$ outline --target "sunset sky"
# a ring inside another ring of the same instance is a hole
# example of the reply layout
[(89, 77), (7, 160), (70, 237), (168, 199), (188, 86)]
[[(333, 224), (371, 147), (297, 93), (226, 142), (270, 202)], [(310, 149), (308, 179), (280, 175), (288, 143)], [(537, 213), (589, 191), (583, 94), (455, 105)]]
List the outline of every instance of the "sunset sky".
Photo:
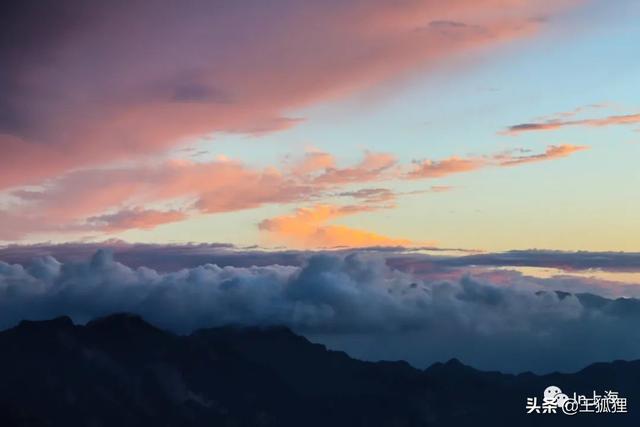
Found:
[(62, 8), (51, 0), (34, 9), (27, 2), (1, 14), (10, 18), (0, 31), (0, 244), (17, 243), (123, 240), (135, 243), (224, 242), (242, 246), (305, 249), (374, 246), (408, 246), (499, 251), (518, 249), (640, 251), (640, 2), (634, 0), (600, 1), (577, 0), (329, 1), (215, 1), (188, 8), (177, 2), (127, 2), (126, 14), (117, 2), (65, 2)]
[(31, 320), (68, 316), (79, 325), (113, 313), (135, 313), (158, 327), (181, 334), (220, 325), (285, 326), (313, 341), (364, 360), (404, 360), (420, 368), (455, 357), (478, 368), (508, 372), (572, 372), (595, 362), (640, 359), (640, 6), (639, 0), (25, 0), (1, 3), (0, 48), (0, 330)]

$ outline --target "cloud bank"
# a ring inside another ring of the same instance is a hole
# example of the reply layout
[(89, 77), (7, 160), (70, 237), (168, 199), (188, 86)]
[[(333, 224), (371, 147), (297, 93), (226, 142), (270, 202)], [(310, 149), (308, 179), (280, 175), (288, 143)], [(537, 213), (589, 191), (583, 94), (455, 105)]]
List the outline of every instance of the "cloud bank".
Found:
[(310, 338), (366, 359), (405, 359), (418, 366), (425, 366), (435, 361), (456, 357), (481, 368), (512, 371), (533, 370), (540, 371), (577, 369), (593, 361), (640, 357), (640, 332), (635, 326), (640, 318), (640, 301), (633, 299), (608, 299), (592, 294), (574, 294), (555, 291), (562, 288), (562, 281), (554, 279), (534, 280), (489, 274), (475, 274), (463, 271), (447, 275), (435, 268), (432, 274), (416, 274), (392, 268), (381, 254), (363, 252), (307, 254), (299, 265), (278, 265), (238, 267), (207, 264), (165, 273), (146, 267), (131, 268), (114, 261), (109, 251), (99, 251), (90, 260), (62, 263), (51, 257), (38, 258), (25, 265), (0, 263), (0, 327), (9, 327), (24, 319), (42, 319), (65, 314), (80, 322), (111, 313), (125, 311), (140, 314), (153, 323), (178, 332), (224, 324), (261, 325), (286, 325)]

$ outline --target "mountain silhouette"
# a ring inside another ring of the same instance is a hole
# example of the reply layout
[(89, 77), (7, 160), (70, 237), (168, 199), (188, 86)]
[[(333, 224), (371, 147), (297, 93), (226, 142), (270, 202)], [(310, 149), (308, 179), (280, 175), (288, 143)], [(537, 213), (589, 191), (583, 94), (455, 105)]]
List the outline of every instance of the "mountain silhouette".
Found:
[[(640, 416), (634, 405), (640, 400), (640, 361), (594, 364), (576, 373), (540, 375), (528, 373), (516, 375), (479, 371), (455, 359), (420, 370), (404, 362), (363, 362), (313, 343), (284, 327), (223, 327), (200, 330), (184, 337), (157, 328), (135, 315), (117, 314), (92, 321), (85, 325), (75, 325), (67, 316), (45, 321), (23, 321), (18, 326), (0, 333), (0, 426), (62, 426), (66, 427), (137, 426), (319, 426), (378, 426), (382, 427), (435, 426), (471, 426), (638, 425)], [(526, 414), (526, 397), (537, 397), (541, 403), (543, 390), (550, 385), (558, 386), (567, 394), (577, 393), (589, 396), (595, 391), (615, 390), (628, 400), (628, 413)]]

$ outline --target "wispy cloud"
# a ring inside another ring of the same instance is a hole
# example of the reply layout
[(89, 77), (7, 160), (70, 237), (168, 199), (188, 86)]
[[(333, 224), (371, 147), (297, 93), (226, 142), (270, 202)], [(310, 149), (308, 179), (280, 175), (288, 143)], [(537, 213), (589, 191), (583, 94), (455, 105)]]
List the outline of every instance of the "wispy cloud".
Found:
[(523, 150), (512, 150), (505, 152), (491, 155), (472, 157), (452, 157), (441, 160), (430, 160), (416, 161), (413, 166), (404, 176), (408, 179), (423, 179), (438, 178), (461, 173), (465, 173), (491, 167), (505, 167), (552, 160), (567, 157), (577, 152), (588, 149), (590, 147), (567, 144), (560, 145), (551, 145), (547, 147), (543, 153), (535, 154), (519, 155)]
[(589, 127), (601, 127), (640, 124), (640, 114), (627, 114), (625, 115), (613, 115), (601, 118), (578, 119), (572, 120), (552, 119), (540, 122), (523, 123), (510, 126), (502, 133), (508, 135), (516, 135), (522, 133), (528, 132), (551, 131), (566, 127), (584, 126)]
[(352, 167), (342, 168), (329, 167), (325, 168), (322, 173), (315, 178), (315, 182), (323, 184), (336, 184), (359, 183), (383, 179), (392, 177), (393, 170), (392, 169), (397, 163), (396, 159), (393, 155), (386, 153), (380, 153), (366, 152), (363, 160), (358, 164)]
[(336, 196), (349, 197), (360, 200), (364, 203), (383, 203), (396, 201), (395, 200), (397, 196), (396, 192), (386, 188), (365, 188), (354, 191), (351, 191), (339, 193)]
[(547, 147), (544, 153), (531, 155), (519, 156), (508, 155), (495, 157), (499, 166), (514, 166), (529, 163), (533, 163), (567, 157), (574, 153), (588, 149), (590, 147), (584, 146), (579, 146), (568, 144), (563, 144), (561, 145), (552, 145)]
[(103, 230), (107, 232), (117, 232), (132, 229), (152, 229), (160, 225), (175, 222), (181, 221), (187, 218), (187, 214), (183, 212), (175, 210), (163, 211), (138, 208), (123, 210), (108, 214), (91, 217), (87, 219), (87, 224), (90, 230)]
[(524, 151), (518, 150), (468, 158), (454, 157), (442, 160), (422, 160), (410, 166), (400, 164), (393, 156), (386, 153), (365, 152), (362, 160), (354, 165), (340, 166), (332, 154), (312, 151), (285, 168), (269, 167), (257, 168), (226, 158), (203, 162), (172, 160), (107, 168), (75, 171), (46, 182), (38, 188), (28, 187), (12, 191), (10, 196), (18, 202), (0, 211), (0, 215), (9, 226), (0, 231), (0, 240), (14, 240), (33, 233), (52, 232), (85, 232), (92, 229), (96, 232), (115, 232), (133, 228), (149, 229), (162, 224), (184, 220), (195, 214), (212, 214), (257, 208), (269, 204), (321, 202), (324, 198), (334, 196), (351, 197), (366, 205), (378, 203), (390, 208), (398, 197), (410, 195), (440, 192), (450, 190), (449, 186), (441, 185), (422, 190), (404, 191), (393, 191), (383, 188), (372, 188), (340, 190), (356, 184), (397, 180), (433, 179), (491, 167), (506, 167), (567, 157), (588, 147), (565, 144), (547, 147), (543, 153), (521, 155)]
[(357, 200), (362, 203), (371, 204), (392, 204), (398, 197), (410, 195), (416, 195), (432, 193), (441, 193), (453, 190), (454, 186), (439, 185), (441, 186), (432, 186), (426, 189), (407, 191), (396, 191), (386, 188), (363, 188), (358, 190), (336, 193), (335, 196), (344, 197), (349, 197)]

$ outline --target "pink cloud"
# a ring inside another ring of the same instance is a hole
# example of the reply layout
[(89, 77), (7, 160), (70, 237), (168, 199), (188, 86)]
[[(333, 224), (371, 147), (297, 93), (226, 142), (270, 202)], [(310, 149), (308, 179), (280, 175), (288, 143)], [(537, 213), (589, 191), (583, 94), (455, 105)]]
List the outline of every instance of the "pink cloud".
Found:
[(396, 200), (400, 196), (425, 194), (430, 193), (440, 193), (450, 191), (454, 188), (451, 186), (430, 186), (432, 187), (422, 190), (404, 191), (394, 191), (387, 188), (363, 188), (358, 190), (339, 193), (335, 196), (348, 197), (361, 201), (361, 203), (380, 206), (380, 204), (388, 206), (392, 205)]
[(570, 0), (522, 0), (388, 1), (384, 0), (327, 2), (285, 0), (269, 4), (256, 0), (248, 2), (163, 2), (154, 5), (144, 2), (107, 2), (88, 9), (81, 0), (66, 0), (65, 7), (16, 8), (16, 16), (6, 16), (18, 33), (8, 35), (19, 41), (24, 35), (23, 28), (29, 28), (29, 48), (17, 51), (11, 43), (5, 43), (10, 52), (1, 52), (8, 88), (0, 102), (1, 188), (31, 184), (81, 168), (103, 166), (113, 161), (137, 159), (160, 153), (190, 137), (213, 132), (263, 133), (292, 127), (301, 119), (285, 113), (327, 99), (343, 96), (442, 61), (459, 52), (530, 35), (542, 25), (539, 16), (552, 14), (575, 2)]
[(252, 208), (267, 202), (283, 202), (300, 199), (313, 189), (301, 181), (285, 176), (273, 169), (252, 169), (239, 162), (226, 160), (200, 163), (188, 161), (173, 161), (115, 168), (95, 169), (73, 172), (48, 183), (42, 191), (20, 191), (12, 193), (24, 200), (23, 208), (31, 212), (44, 212), (53, 220), (63, 220), (75, 217), (91, 216), (124, 205), (137, 205), (172, 201), (178, 199), (192, 199), (191, 204), (204, 212), (224, 212)]
[(328, 153), (317, 151), (306, 153), (303, 159), (296, 164), (293, 168), (293, 174), (302, 176), (335, 168), (335, 160), (334, 156)]
[[(147, 221), (181, 221), (189, 212), (210, 214), (256, 208), (265, 204), (299, 202), (318, 196), (338, 183), (322, 182), (317, 177), (332, 174), (349, 176), (351, 182), (371, 179), (380, 169), (380, 163), (386, 156), (368, 152), (363, 161), (353, 167), (335, 168), (332, 155), (324, 153), (316, 153), (304, 158), (289, 171), (282, 171), (272, 167), (261, 169), (249, 167), (237, 161), (223, 160), (200, 162), (180, 160), (71, 172), (57, 179), (47, 181), (41, 189), (19, 189), (11, 194), (20, 201), (7, 211), (0, 211), (9, 223), (21, 224), (5, 238), (12, 239), (34, 232), (87, 230), (94, 226), (95, 231), (120, 231), (126, 228), (147, 228)], [(140, 211), (130, 206), (177, 203), (183, 206), (179, 214), (159, 215), (157, 210)]]
[(488, 163), (486, 159), (480, 158), (469, 158), (451, 157), (446, 159), (437, 161), (431, 160), (426, 160), (417, 163), (411, 171), (406, 175), (410, 179), (437, 178), (453, 174), (473, 171), (485, 167)]
[(415, 163), (411, 170), (408, 171), (405, 176), (408, 179), (423, 179), (444, 177), (449, 175), (474, 171), (490, 167), (505, 167), (552, 160), (567, 157), (579, 151), (587, 150), (590, 147), (584, 146), (579, 146), (568, 144), (552, 145), (547, 147), (543, 153), (526, 155), (515, 155), (512, 153), (523, 150), (514, 150), (489, 156), (482, 156), (465, 158), (457, 157), (452, 157), (442, 160), (425, 160)]
[(364, 188), (355, 191), (351, 191), (340, 193), (339, 192), (338, 196), (346, 197), (350, 197), (355, 199), (360, 200), (364, 203), (381, 203), (394, 202), (397, 196), (396, 192), (386, 188)]
[[(443, 160), (424, 160), (407, 169), (401, 165), (389, 154), (365, 152), (363, 160), (352, 166), (338, 167), (330, 154), (318, 152), (308, 155), (290, 167), (281, 170), (274, 167), (252, 168), (240, 162), (226, 159), (204, 162), (174, 160), (71, 172), (59, 178), (47, 181), (39, 188), (21, 188), (10, 193), (16, 202), (0, 211), (0, 217), (9, 229), (0, 235), (1, 240), (13, 240), (33, 233), (94, 231), (99, 232), (122, 231), (129, 228), (148, 228), (162, 223), (182, 221), (192, 214), (211, 214), (257, 208), (267, 204), (303, 203), (329, 197), (350, 197), (357, 200), (362, 209), (393, 208), (396, 199), (401, 196), (449, 191), (450, 186), (433, 186), (427, 189), (408, 191), (394, 191), (384, 188), (344, 189), (350, 185), (386, 180), (438, 178), (488, 167), (505, 167), (566, 157), (588, 147), (566, 145), (550, 146), (542, 153), (517, 156), (510, 152), (478, 157), (465, 158), (453, 157)], [(178, 212), (174, 208), (167, 210), (166, 205), (179, 206)]]

